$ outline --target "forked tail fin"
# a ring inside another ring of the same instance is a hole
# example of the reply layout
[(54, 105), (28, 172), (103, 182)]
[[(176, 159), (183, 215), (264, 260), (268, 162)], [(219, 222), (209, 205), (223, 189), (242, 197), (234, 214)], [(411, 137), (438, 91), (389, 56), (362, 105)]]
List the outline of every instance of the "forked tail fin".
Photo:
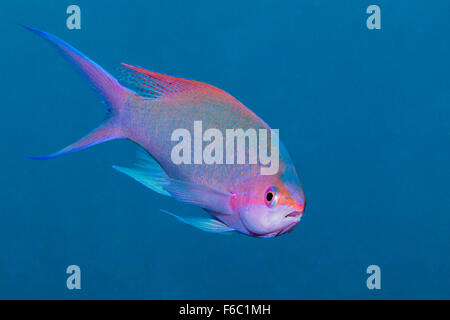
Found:
[(121, 109), (127, 96), (132, 92), (123, 86), (112, 76), (101, 67), (83, 54), (64, 41), (53, 35), (24, 25), (21, 25), (26, 29), (39, 35), (50, 42), (83, 76), (93, 88), (104, 100), (108, 108), (108, 118), (98, 127), (85, 137), (63, 149), (50, 155), (41, 157), (29, 157), (33, 159), (48, 159), (72, 152), (81, 150), (102, 142), (115, 139), (123, 138), (121, 131), (119, 118)]

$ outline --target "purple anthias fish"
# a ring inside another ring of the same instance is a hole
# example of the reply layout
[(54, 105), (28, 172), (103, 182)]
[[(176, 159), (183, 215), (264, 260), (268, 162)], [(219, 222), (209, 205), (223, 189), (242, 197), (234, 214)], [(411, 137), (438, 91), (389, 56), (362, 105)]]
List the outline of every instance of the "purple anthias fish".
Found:
[(171, 160), (172, 132), (178, 128), (193, 128), (194, 121), (201, 121), (204, 129), (215, 128), (223, 132), (227, 129), (233, 128), (270, 130), (269, 126), (240, 102), (226, 92), (206, 83), (164, 75), (126, 64), (122, 64), (124, 73), (121, 79), (122, 84), (98, 65), (70, 45), (53, 35), (30, 27), (26, 28), (46, 39), (58, 49), (80, 72), (105, 101), (108, 114), (107, 119), (93, 131), (78, 141), (53, 154), (35, 159), (47, 159), (83, 149), (107, 141), (117, 139), (128, 139), (139, 145), (143, 150), (140, 163), (134, 168), (113, 167), (156, 192), (183, 202), (201, 207), (209, 213), (208, 217), (181, 217), (165, 211), (181, 221), (205, 231), (214, 232), (237, 231), (247, 235), (264, 238), (277, 236), (293, 229), (299, 221), (304, 211), (305, 199), (297, 173), (287, 152), (281, 143), (279, 149), (279, 169), (277, 173), (269, 175), (261, 175), (261, 164), (176, 164)]

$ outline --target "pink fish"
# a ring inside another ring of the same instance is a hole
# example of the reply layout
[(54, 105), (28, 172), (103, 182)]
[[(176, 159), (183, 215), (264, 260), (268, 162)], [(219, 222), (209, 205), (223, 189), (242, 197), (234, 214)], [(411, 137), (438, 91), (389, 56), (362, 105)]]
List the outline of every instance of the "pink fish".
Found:
[(93, 131), (78, 141), (53, 154), (33, 159), (48, 159), (72, 152), (81, 150), (106, 141), (117, 139), (128, 139), (139, 145), (143, 150), (140, 163), (135, 168), (113, 167), (158, 193), (185, 203), (201, 207), (209, 213), (208, 217), (180, 217), (163, 210), (181, 221), (205, 231), (214, 232), (237, 231), (247, 235), (264, 238), (277, 236), (293, 229), (298, 223), (304, 211), (305, 199), (297, 173), (284, 146), (280, 142), (279, 153), (279, 170), (273, 175), (261, 175), (262, 164), (205, 164), (175, 164), (171, 157), (171, 147), (174, 143), (170, 136), (176, 128), (185, 128), (192, 129), (195, 121), (202, 121), (203, 129), (214, 128), (224, 131), (233, 128), (270, 130), (269, 126), (234, 97), (220, 89), (208, 84), (157, 73), (126, 64), (122, 64), (124, 73), (121, 79), (122, 84), (107, 72), (80, 52), (65, 42), (51, 34), (28, 27), (24, 27), (48, 40), (53, 46), (75, 66), (104, 100), (108, 114), (107, 119)]

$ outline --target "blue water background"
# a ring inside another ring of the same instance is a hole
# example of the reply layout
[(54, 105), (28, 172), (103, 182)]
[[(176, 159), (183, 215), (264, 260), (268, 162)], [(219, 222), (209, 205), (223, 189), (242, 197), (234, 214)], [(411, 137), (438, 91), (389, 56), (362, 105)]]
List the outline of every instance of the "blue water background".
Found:
[[(450, 43), (448, 14), (450, 10), (449, 1), (141, 1), (45, 1), (3, 1), (0, 7), (0, 25), (2, 32), (1, 62), (0, 257), (0, 298), (243, 299), (357, 299), (450, 298)], [(279, 132), (300, 174), (308, 204), (304, 217), (293, 233), (267, 241), (243, 236), (223, 236), (200, 232), (158, 211), (162, 208), (180, 214), (202, 214), (202, 210), (162, 197), (112, 169), (110, 165), (133, 163), (136, 147), (129, 141), (114, 141), (54, 160), (34, 161), (24, 158), (25, 154), (39, 155), (50, 153), (74, 141), (98, 125), (105, 115), (98, 98), (72, 68), (43, 40), (16, 25), (16, 21), (51, 32), (73, 45), (115, 75), (120, 61), (161, 72), (211, 83), (233, 94)], [(66, 266), (73, 264), (81, 266), (83, 289), (71, 291), (66, 288)], [(65, 25), (67, 5), (78, 4), (82, 12), (82, 30), (68, 30)], [(378, 3), (382, 13), (382, 29), (371, 31), (366, 28), (366, 7)], [(373, 264), (381, 267), (381, 290), (366, 289), (366, 267)]]

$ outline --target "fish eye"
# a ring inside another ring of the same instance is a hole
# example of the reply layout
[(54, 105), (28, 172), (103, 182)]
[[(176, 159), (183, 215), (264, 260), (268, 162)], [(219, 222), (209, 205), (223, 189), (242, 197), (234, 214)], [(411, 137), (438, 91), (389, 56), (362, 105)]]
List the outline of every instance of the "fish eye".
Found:
[(265, 193), (264, 198), (266, 206), (267, 206), (270, 208), (271, 208), (277, 205), (278, 197), (278, 192), (276, 188), (277, 187), (270, 187)]

